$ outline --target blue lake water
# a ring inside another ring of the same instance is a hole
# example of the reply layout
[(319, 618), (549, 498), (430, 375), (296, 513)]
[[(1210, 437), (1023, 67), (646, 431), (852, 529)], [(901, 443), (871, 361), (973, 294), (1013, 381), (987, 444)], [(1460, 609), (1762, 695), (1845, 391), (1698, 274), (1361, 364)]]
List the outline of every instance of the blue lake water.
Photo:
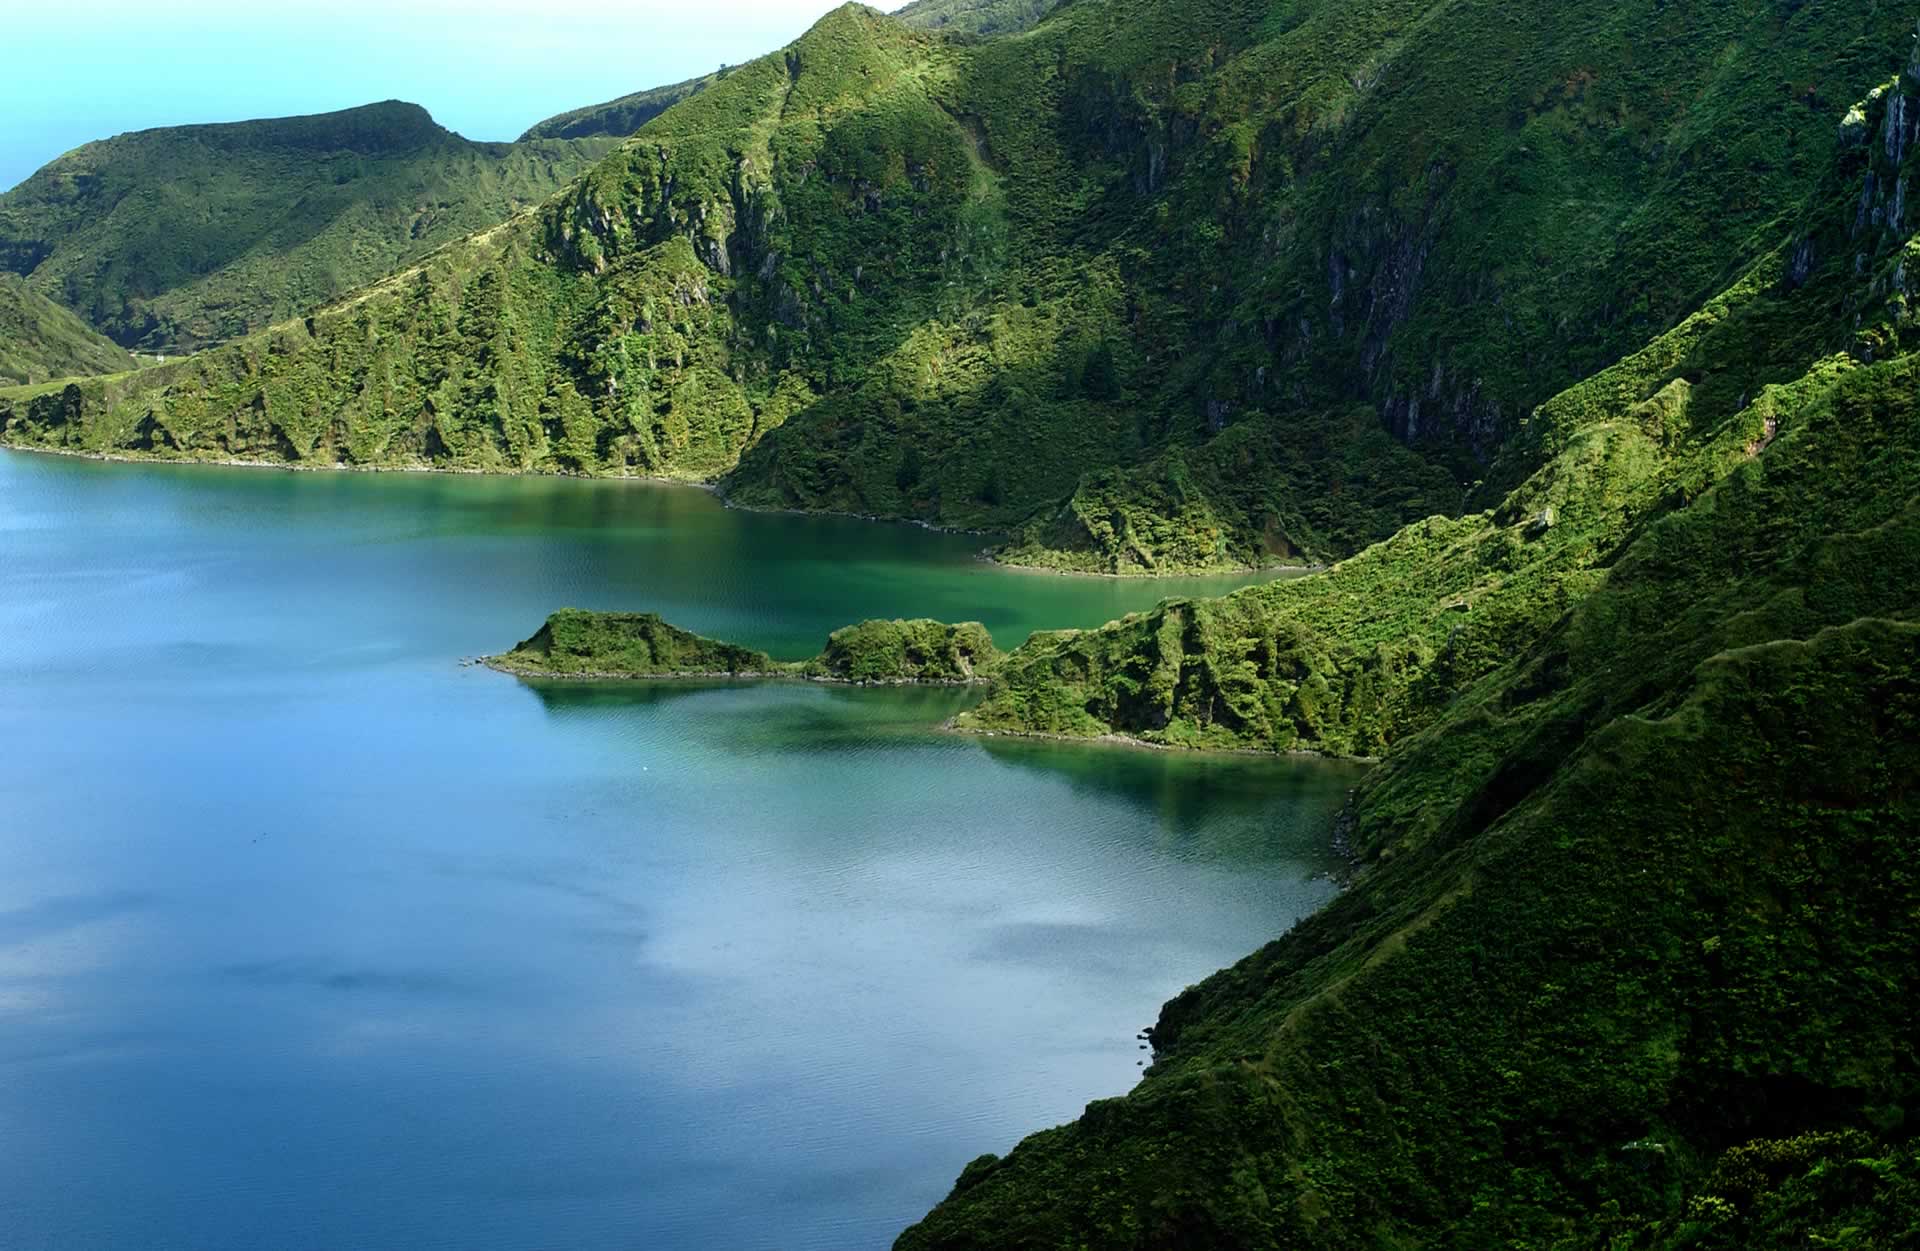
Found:
[(830, 627), (875, 614), (985, 620), (1005, 646), (1037, 627), (1090, 626), (1168, 594), (1226, 589), (1229, 579), (1145, 583), (1014, 574), (976, 560), (977, 540), (907, 527), (726, 511), (702, 491), (631, 483), (277, 472), (109, 464), (0, 452), (0, 1245), (59, 1249), (880, 1247), (943, 1195), (964, 1163), (1128, 1088), (1138, 1075), (1135, 1035), (1170, 994), (1273, 937), (1329, 896), (1327, 822), (1358, 774), (1336, 763), (1210, 758), (942, 735), (935, 729), (967, 696), (949, 691), (862, 691), (798, 684), (533, 687), (458, 660), (511, 646), (559, 605), (656, 610), (678, 624), (792, 657), (812, 653)]

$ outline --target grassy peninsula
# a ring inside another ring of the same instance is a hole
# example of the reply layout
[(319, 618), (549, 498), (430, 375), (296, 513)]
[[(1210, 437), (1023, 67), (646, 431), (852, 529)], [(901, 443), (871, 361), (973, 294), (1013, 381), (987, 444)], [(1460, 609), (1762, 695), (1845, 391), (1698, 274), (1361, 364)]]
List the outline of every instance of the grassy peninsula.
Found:
[(705, 638), (666, 623), (657, 614), (596, 612), (567, 609), (552, 614), (537, 633), (508, 652), (485, 660), (491, 667), (520, 676), (633, 680), (702, 677), (760, 678), (789, 677), (857, 685), (961, 685), (985, 681), (1004, 658), (980, 623), (947, 624), (929, 620), (870, 620), (832, 632), (822, 652), (806, 661), (779, 662), (765, 653)]

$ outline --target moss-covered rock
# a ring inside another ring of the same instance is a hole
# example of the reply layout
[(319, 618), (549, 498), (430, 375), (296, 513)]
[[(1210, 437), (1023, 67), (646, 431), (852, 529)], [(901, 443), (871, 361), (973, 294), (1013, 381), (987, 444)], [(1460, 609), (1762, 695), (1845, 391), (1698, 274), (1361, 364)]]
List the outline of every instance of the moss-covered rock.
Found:
[(657, 614), (596, 612), (567, 609), (553, 613), (536, 633), (509, 652), (489, 659), (492, 667), (529, 676), (609, 678), (726, 677), (770, 676), (783, 668), (764, 653), (700, 636), (665, 623)]
[(976, 622), (950, 624), (924, 619), (907, 621), (871, 620), (832, 632), (823, 653), (805, 665), (807, 676), (863, 684), (965, 684), (985, 680), (997, 667), (1003, 657), (984, 626)]
[(763, 652), (709, 639), (666, 623), (658, 614), (605, 612), (565, 609), (552, 614), (538, 632), (509, 652), (487, 659), (489, 666), (519, 675), (608, 679), (646, 679), (688, 677), (789, 677), (859, 685), (959, 685), (985, 681), (1003, 658), (985, 627), (978, 623), (948, 624), (930, 620), (871, 620), (835, 631), (821, 654), (803, 662), (777, 662)]

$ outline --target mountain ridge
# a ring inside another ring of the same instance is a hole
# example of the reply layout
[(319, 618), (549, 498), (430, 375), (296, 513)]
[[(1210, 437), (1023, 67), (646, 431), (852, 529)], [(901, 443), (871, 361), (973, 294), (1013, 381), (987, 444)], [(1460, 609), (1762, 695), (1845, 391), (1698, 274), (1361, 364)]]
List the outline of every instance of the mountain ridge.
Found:
[(64, 154), (0, 197), (0, 268), (20, 274), (36, 292), (69, 308), (117, 343), (173, 354), (230, 339), (300, 313), (372, 280), (437, 245), (486, 226), (550, 194), (610, 144), (604, 140), (512, 144), (474, 143), (438, 125), (421, 105), (388, 101), (323, 114), (138, 130), (92, 142)]

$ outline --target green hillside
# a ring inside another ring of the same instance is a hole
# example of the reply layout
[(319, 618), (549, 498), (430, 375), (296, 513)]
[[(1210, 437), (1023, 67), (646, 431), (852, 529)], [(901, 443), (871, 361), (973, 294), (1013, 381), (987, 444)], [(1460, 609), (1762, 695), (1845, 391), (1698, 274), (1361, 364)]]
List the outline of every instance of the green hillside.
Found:
[(1911, 1027), (1920, 978), (1920, 590), (1920, 342), (1905, 285), (1920, 244), (1900, 207), (1917, 162), (1920, 60), (1848, 114), (1832, 176), (1796, 211), (1785, 205), (1774, 249), (1672, 332), (1540, 408), (1510, 455), (1541, 466), (1484, 514), (1423, 523), (1319, 577), (1161, 609), (1093, 632), (1039, 638), (1010, 657), (978, 724), (1073, 733), (1119, 730), (1162, 741), (1386, 752), (1342, 822), (1358, 881), (1321, 915), (1167, 1004), (1152, 1035), (1155, 1062), (1137, 1090), (966, 1170), (948, 1201), (900, 1240), (902, 1248), (1516, 1246), (1550, 1248), (1903, 1247), (1920, 1231), (1920, 1179), (1909, 1139), (1920, 1100), (1920, 1038)]
[[(1011, 558), (1067, 568), (1136, 572), (1343, 556), (1423, 516), (1458, 513), (1531, 407), (1670, 327), (1772, 244), (1782, 211), (1832, 160), (1835, 110), (1865, 90), (1908, 30), (1908, 15), (1841, 4), (1581, 2), (1544, 8), (1459, 0), (1316, 2), (1111, 0), (1067, 5), (1029, 33), (979, 42), (921, 34), (856, 5), (837, 11), (791, 47), (737, 69), (653, 120), (556, 201), (329, 311), (143, 384), (163, 391), (87, 390), (79, 421), (45, 436), (78, 446), (125, 446), (151, 415), (157, 453), (717, 478), (739, 503), (890, 515), (1014, 532)], [(1483, 495), (1506, 489), (1529, 467), (1511, 456)]]
[(601, 137), (625, 138), (681, 100), (705, 88), (718, 79), (716, 73), (669, 85), (643, 90), (609, 101), (568, 111), (545, 120), (528, 129), (520, 138), (521, 143), (539, 139), (562, 140)]
[(915, 0), (892, 13), (895, 18), (918, 29), (986, 36), (1017, 33), (1028, 29), (1059, 5), (1063, 0)]
[(118, 343), (145, 351), (173, 353), (236, 337), (301, 312), (550, 195), (607, 148), (607, 141), (478, 144), (442, 129), (417, 105), (391, 102), (315, 116), (140, 131), (85, 145), (54, 161), (0, 198), (0, 269), (24, 275), (35, 290), (71, 308)]
[(98, 334), (68, 310), (39, 295), (14, 274), (0, 273), (0, 385), (43, 382), (55, 378), (126, 371), (137, 367), (134, 358), (123, 349)]
[[(576, 139), (603, 136), (625, 138), (678, 102), (712, 85), (728, 72), (725, 68), (718, 72), (659, 87), (642, 90), (603, 103), (566, 111), (530, 127), (521, 137), (522, 142), (538, 139)], [(898, 21), (917, 29), (955, 34), (990, 35), (1024, 31), (1057, 6), (1060, 0), (916, 0), (892, 14)]]

